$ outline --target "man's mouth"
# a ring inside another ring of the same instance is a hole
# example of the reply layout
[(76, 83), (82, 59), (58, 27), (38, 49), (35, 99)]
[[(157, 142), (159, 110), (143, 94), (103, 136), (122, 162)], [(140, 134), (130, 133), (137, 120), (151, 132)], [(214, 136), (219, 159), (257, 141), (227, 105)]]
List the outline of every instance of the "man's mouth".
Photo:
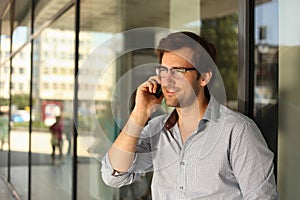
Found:
[(167, 95), (174, 95), (180, 90), (178, 88), (172, 87), (166, 87), (165, 90)]

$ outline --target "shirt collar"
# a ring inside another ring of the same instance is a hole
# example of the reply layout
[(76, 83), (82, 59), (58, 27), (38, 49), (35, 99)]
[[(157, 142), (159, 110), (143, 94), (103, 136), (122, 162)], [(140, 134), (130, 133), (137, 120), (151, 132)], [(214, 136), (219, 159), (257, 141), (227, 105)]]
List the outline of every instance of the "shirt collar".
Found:
[(201, 118), (209, 121), (218, 122), (221, 116), (219, 115), (221, 115), (220, 110), (220, 105), (218, 101), (212, 96), (211, 95), (209, 103), (207, 107), (203, 117)]
[[(209, 121), (218, 122), (220, 117), (220, 114), (219, 109), (220, 105), (216, 99), (212, 96), (210, 96), (210, 98), (209, 103), (203, 116), (201, 122), (202, 120)], [(178, 114), (176, 110), (177, 109), (174, 109), (169, 116), (165, 121), (164, 128), (168, 130), (169, 130), (177, 123), (178, 119)]]

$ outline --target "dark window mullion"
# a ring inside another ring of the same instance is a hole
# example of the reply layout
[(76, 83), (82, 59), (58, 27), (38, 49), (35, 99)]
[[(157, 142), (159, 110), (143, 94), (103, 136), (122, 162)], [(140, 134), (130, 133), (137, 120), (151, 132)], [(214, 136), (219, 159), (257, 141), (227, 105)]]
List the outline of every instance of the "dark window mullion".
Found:
[(73, 149), (72, 178), (72, 200), (77, 200), (77, 180), (78, 173), (77, 175), (78, 170), (78, 166), (77, 147), (77, 138), (78, 134), (76, 126), (78, 123), (78, 82), (77, 77), (79, 69), (79, 41), (80, 21), (80, 0), (75, 0), (75, 35), (74, 64), (74, 90), (73, 111)]
[(254, 17), (255, 19), (254, 12), (254, 5), (255, 5), (253, 0), (240, 0), (239, 3), (239, 49), (238, 47), (239, 54), (239, 58), (238, 81), (238, 110), (242, 113), (253, 119), (254, 97)]

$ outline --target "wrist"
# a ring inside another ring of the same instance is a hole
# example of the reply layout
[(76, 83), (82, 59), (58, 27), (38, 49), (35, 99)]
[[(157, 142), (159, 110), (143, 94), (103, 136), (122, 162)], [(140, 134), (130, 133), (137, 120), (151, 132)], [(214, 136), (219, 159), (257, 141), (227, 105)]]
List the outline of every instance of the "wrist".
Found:
[(123, 133), (130, 136), (137, 138), (139, 138), (141, 133), (143, 129), (145, 124), (142, 120), (138, 120), (138, 122), (131, 116), (127, 122), (122, 130), (122, 134)]
[(139, 126), (144, 127), (150, 116), (149, 116), (147, 112), (143, 111), (142, 112), (138, 110), (136, 110), (134, 109), (131, 113), (129, 120)]

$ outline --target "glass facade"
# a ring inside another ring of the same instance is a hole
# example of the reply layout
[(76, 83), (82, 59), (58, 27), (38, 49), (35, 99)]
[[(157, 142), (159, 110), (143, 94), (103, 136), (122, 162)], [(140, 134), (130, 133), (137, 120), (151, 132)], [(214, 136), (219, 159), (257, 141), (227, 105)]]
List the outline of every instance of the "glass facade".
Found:
[(254, 104), (253, 115), (255, 120), (267, 141), (268, 145), (275, 155), (274, 163), (275, 165), (275, 173), (277, 170), (277, 154), (278, 132), (277, 134), (278, 126), (278, 62), (279, 40), (278, 35), (279, 12), (278, 1), (272, 1), (256, 5), (255, 10), (255, 52), (254, 63), (255, 67), (254, 76)]
[[(101, 166), (100, 160), (121, 129), (130, 112), (129, 99), (139, 83), (153, 74), (149, 67), (158, 62), (155, 51), (158, 40), (164, 35), (166, 30), (188, 30), (202, 35), (215, 44), (218, 50), (217, 64), (225, 86), (226, 94), (226, 106), (238, 111), (238, 91), (253, 90), (253, 107), (250, 115), (256, 121), (275, 156), (274, 162), (277, 174), (278, 189), (282, 199), (298, 199), (300, 195), (297, 189), (300, 179), (298, 174), (293, 173), (300, 163), (297, 148), (299, 141), (296, 126), (299, 116), (299, 95), (296, 76), (299, 69), (299, 40), (296, 35), (300, 32), (298, 23), (288, 26), (296, 17), (291, 18), (292, 14), (297, 15), (297, 11), (289, 12), (288, 9), (300, 7), (297, 1), (259, 0), (249, 9), (253, 9), (254, 32), (244, 33), (238, 29), (247, 24), (241, 21), (242, 17), (247, 15), (240, 6), (244, 1), (231, 0), (225, 1), (191, 0), (187, 1), (173, 0), (166, 1), (94, 0), (50, 0), (26, 0), (18, 1), (6, 1), (0, 6), (1, 26), (0, 33), (1, 37), (0, 44), (1, 55), (0, 68), (0, 93), (1, 129), (0, 174), (10, 182), (21, 199), (136, 199), (141, 198), (150, 199), (151, 172), (132, 185), (117, 189), (108, 187), (103, 183), (100, 172)], [(252, 62), (242, 61), (246, 65), (241, 65), (239, 49), (241, 34), (248, 34), (254, 38)], [(57, 116), (62, 116), (63, 132), (61, 139), (62, 146), (52, 147), (54, 143), (50, 129)], [(239, 84), (238, 70), (250, 69), (253, 62), (253, 86), (246, 88)], [(77, 62), (79, 68), (78, 75), (76, 70)]]
[(9, 148), (9, 123), (8, 117), (9, 109), (9, 99), (10, 93), (9, 89), (10, 79), (10, 66), (8, 60), (11, 53), (11, 28), (9, 23), (10, 15), (10, 11), (9, 13), (10, 6), (3, 8), (1, 24), (1, 36), (0, 40), (1, 50), (1, 63), (3, 60), (7, 61), (1, 65), (0, 72), (0, 77), (1, 77), (0, 81), (1, 105), (1, 122), (0, 120), (1, 126), (1, 154), (3, 150), (3, 154), (1, 156), (1, 167), (3, 170), (2, 174), (6, 177), (10, 176), (7, 169), (10, 157), (8, 150)]

